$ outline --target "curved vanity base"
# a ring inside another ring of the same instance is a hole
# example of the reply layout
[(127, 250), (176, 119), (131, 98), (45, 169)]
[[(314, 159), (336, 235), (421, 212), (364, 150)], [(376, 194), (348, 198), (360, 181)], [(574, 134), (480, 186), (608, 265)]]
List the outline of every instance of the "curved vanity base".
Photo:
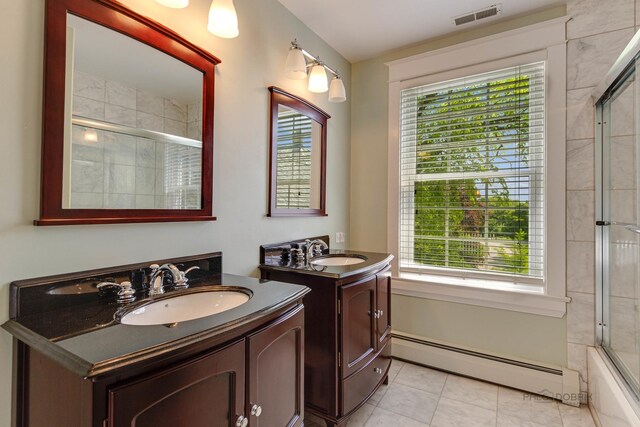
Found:
[[(311, 407), (307, 406), (305, 408), (306, 413), (310, 413), (317, 417), (322, 418), (325, 422), (327, 427), (342, 427), (347, 426), (348, 421), (378, 390), (383, 385), (388, 384), (389, 379), (388, 375), (391, 363), (390, 352), (390, 346), (385, 343), (382, 349), (370, 360), (368, 364), (344, 380), (342, 390), (340, 395), (341, 403), (341, 408), (340, 412), (346, 412), (344, 416), (332, 417)], [(372, 381), (375, 377), (378, 380)]]
[[(367, 261), (356, 265), (326, 267), (327, 270), (302, 269), (280, 264), (267, 264), (266, 248), (261, 259), (261, 278), (304, 285), (312, 290), (303, 299), (305, 310), (305, 407), (307, 412), (323, 419), (328, 427), (346, 426), (348, 419), (369, 400), (382, 384), (387, 384), (390, 364), (391, 300), (391, 279), (390, 262), (393, 257), (389, 254), (359, 253), (348, 251), (340, 251), (339, 256), (365, 256)], [(269, 254), (269, 260), (283, 260), (282, 248), (291, 244), (278, 244)]]

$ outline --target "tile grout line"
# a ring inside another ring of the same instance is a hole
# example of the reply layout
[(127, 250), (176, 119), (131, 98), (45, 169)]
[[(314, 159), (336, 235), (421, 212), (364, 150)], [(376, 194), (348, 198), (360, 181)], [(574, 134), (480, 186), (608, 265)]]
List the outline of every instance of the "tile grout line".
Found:
[[(578, 37), (574, 37), (572, 38), (568, 36), (567, 38), (567, 42), (574, 41), (582, 40), (582, 39), (613, 33), (619, 31), (631, 29), (635, 30), (635, 25), (631, 25), (633, 26), (627, 26), (601, 32), (593, 34), (589, 34)], [(634, 4), (634, 8), (635, 10), (635, 6)], [(634, 20), (635, 22), (635, 17)]]
[(445, 381), (441, 390), (438, 397), (438, 400), (432, 415), (428, 423), (428, 425), (433, 427), (432, 423), (434, 419), (440, 403), (444, 389), (451, 375), (452, 374), (447, 373), (446, 375)]
[(499, 409), (499, 403), (500, 387), (498, 384), (496, 387), (496, 402), (495, 406), (496, 418), (496, 427), (498, 427)]

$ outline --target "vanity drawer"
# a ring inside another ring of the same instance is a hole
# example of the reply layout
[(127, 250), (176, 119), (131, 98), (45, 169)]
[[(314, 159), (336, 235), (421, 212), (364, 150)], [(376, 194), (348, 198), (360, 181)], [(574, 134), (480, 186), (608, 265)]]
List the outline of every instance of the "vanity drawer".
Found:
[(386, 376), (392, 359), (382, 350), (373, 360), (360, 370), (343, 381), (342, 386), (342, 415), (347, 414), (369, 397)]

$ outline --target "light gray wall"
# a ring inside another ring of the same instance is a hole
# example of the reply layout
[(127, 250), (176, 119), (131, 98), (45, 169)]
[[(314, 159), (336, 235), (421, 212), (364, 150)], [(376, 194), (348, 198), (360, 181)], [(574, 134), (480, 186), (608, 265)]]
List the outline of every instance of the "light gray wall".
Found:
[[(388, 127), (388, 72), (385, 62), (398, 59), (565, 15), (566, 11), (564, 5), (489, 26), (422, 43), (385, 54), (369, 60), (353, 64), (352, 71), (352, 104), (351, 119), (352, 123), (351, 168), (351, 247), (355, 249), (377, 251), (387, 251), (387, 149)], [(394, 295), (392, 299), (393, 326), (396, 330), (461, 346), (473, 348), (510, 357), (522, 358), (566, 367), (566, 320), (560, 319), (419, 298)]]
[[(306, 90), (305, 83), (284, 79), (284, 64), (290, 41), (295, 37), (309, 50), (340, 70), (349, 92), (350, 64), (302, 24), (275, 0), (235, 0), (240, 26), (240, 37), (227, 40), (210, 35), (205, 28), (210, 0), (192, 0), (189, 8), (180, 11), (165, 8), (150, 0), (123, 0), (129, 7), (164, 24), (222, 59), (216, 78), (214, 173), (214, 213), (218, 218), (216, 222), (43, 227), (34, 227), (31, 222), (38, 217), (39, 197), (43, 55), (44, 0), (0, 0), (0, 121), (1, 137), (0, 198), (3, 202), (0, 211), (0, 323), (8, 319), (9, 283), (14, 280), (218, 250), (224, 251), (224, 272), (255, 276), (260, 244), (313, 235), (349, 231), (350, 103), (328, 104), (326, 94), (315, 95)], [(277, 85), (313, 102), (332, 116), (328, 126), (328, 218), (266, 218), (268, 174), (268, 89), (269, 85)], [(0, 427), (10, 426), (11, 337), (2, 330), (0, 337)]]
[(441, 342), (453, 343), (460, 346), (468, 347), (492, 354), (508, 355), (517, 358), (543, 362), (561, 366), (565, 364), (563, 351), (549, 352), (548, 347), (555, 343), (562, 348), (566, 341), (565, 328), (557, 326), (558, 322), (555, 318), (470, 305), (417, 298), (400, 295), (393, 295), (392, 303), (393, 329), (414, 335), (425, 336), (425, 330), (428, 338)]

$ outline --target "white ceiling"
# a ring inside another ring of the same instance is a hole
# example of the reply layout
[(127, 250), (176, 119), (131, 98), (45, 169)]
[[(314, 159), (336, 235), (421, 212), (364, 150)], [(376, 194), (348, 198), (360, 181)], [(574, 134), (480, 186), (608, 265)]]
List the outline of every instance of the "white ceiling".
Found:
[[(278, 0), (312, 30), (352, 63), (373, 57), (387, 51), (450, 33), (469, 29), (503, 19), (562, 3), (558, 0), (504, 0), (492, 3), (490, 0), (295, 0)], [(456, 27), (452, 18), (485, 8), (497, 3), (502, 4), (502, 11), (500, 15)], [(305, 40), (299, 40), (303, 47)]]

